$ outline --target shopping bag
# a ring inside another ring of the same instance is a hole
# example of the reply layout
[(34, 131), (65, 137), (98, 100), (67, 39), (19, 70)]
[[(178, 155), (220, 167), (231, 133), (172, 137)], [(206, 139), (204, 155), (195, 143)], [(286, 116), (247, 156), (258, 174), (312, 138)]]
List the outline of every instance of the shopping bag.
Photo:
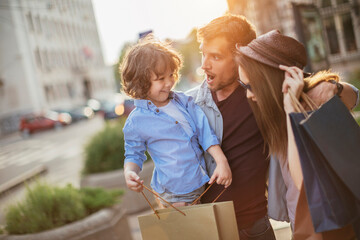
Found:
[[(355, 225), (358, 221), (360, 215), (359, 201), (355, 194), (358, 190), (354, 189), (351, 192), (352, 185), (347, 186), (346, 181), (342, 177), (343, 173), (353, 175), (356, 171), (348, 168), (356, 167), (356, 161), (359, 167), (359, 160), (355, 161), (353, 157), (348, 159), (341, 153), (348, 150), (350, 155), (359, 151), (360, 145), (360, 141), (353, 139), (338, 133), (343, 131), (350, 135), (357, 134), (358, 126), (354, 126), (350, 123), (342, 122), (341, 124), (338, 120), (345, 121), (352, 120), (347, 117), (348, 112), (343, 109), (339, 110), (339, 101), (338, 97), (334, 97), (320, 108), (309, 115), (303, 112), (290, 114), (290, 118), (294, 135), (300, 158), (307, 201), (311, 215), (312, 223), (316, 232), (322, 232), (341, 228), (351, 223)], [(329, 162), (324, 151), (330, 150), (338, 157), (332, 158), (337, 162), (341, 161), (343, 165), (342, 175), (338, 175), (338, 169), (335, 170)], [(315, 125), (313, 122), (313, 115), (317, 120), (322, 119), (320, 124)], [(328, 139), (337, 139), (337, 142), (329, 142)], [(352, 179), (357, 179), (359, 176), (352, 176)], [(336, 122), (339, 125), (333, 126), (331, 124)], [(346, 165), (347, 161), (351, 161), (352, 164)], [(349, 133), (348, 125), (353, 132)], [(318, 138), (311, 138), (315, 134)], [(328, 140), (326, 144), (321, 143)], [(319, 136), (320, 131), (323, 135)], [(355, 144), (351, 142), (355, 140)], [(358, 154), (358, 160), (360, 155)]]
[(347, 226), (340, 229), (318, 233), (315, 232), (312, 222), (310, 213), (307, 202), (304, 187), (302, 184), (300, 191), (298, 202), (296, 210), (295, 222), (293, 232), (293, 239), (296, 240), (300, 239), (301, 240), (339, 240), (339, 239), (343, 240), (354, 239), (354, 232), (351, 225), (347, 225)]
[(144, 193), (141, 192), (155, 213), (138, 217), (139, 224), (143, 240), (176, 240), (191, 239), (222, 240), (238, 240), (239, 238), (234, 206), (232, 201), (222, 202), (216, 203), (216, 201), (226, 189), (226, 188), (216, 197), (212, 203), (195, 205), (198, 201), (209, 189), (215, 182), (215, 180), (191, 205), (178, 208), (175, 207), (146, 186), (141, 183), (143, 187), (155, 195), (173, 208), (154, 210)]
[(178, 208), (186, 214), (186, 216), (180, 214), (177, 210), (170, 208), (157, 210), (160, 220), (154, 213), (138, 217), (141, 232), (143, 240), (181, 240), (185, 239), (208, 240), (235, 240), (239, 239), (237, 226), (233, 203), (231, 200), (227, 202), (223, 202), (203, 204), (182, 207)]
[(360, 200), (360, 189), (359, 185), (360, 181), (360, 127), (337, 95), (335, 96), (316, 111), (312, 113), (310, 117), (301, 124), (309, 136), (319, 149), (324, 156), (331, 167), (353, 194)]

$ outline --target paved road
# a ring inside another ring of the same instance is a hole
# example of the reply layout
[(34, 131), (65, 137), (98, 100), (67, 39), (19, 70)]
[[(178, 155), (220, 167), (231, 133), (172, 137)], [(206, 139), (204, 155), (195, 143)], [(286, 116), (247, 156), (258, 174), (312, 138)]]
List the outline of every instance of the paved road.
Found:
[[(47, 172), (40, 177), (48, 182), (63, 185), (70, 183), (75, 186), (79, 186), (81, 170), (83, 165), (83, 147), (90, 137), (105, 125), (101, 117), (98, 116), (93, 119), (77, 123), (63, 128), (59, 130), (51, 130), (35, 134), (28, 139), (24, 139), (18, 134), (16, 134), (0, 139), (0, 185), (10, 181), (25, 172), (43, 165), (47, 168)], [(4, 210), (8, 204), (21, 199), (24, 193), (24, 187), (20, 186), (10, 190), (0, 195), (0, 224), (4, 223)]]

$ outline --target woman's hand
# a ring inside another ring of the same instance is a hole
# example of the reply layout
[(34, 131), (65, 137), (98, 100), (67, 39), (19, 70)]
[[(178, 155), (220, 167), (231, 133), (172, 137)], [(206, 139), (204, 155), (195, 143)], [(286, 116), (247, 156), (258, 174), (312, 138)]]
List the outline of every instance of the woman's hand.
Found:
[(289, 67), (282, 65), (279, 66), (280, 69), (285, 71), (285, 77), (282, 88), (282, 92), (284, 93), (284, 109), (286, 113), (290, 113), (295, 111), (293, 104), (289, 95), (289, 91), (292, 91), (298, 100), (300, 96), (304, 86), (303, 75), (303, 71), (297, 67)]

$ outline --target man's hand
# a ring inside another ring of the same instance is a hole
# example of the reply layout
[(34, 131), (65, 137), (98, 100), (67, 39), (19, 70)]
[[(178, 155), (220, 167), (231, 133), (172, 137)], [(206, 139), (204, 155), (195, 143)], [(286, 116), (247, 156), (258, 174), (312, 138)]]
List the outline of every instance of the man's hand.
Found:
[[(335, 84), (328, 82), (324, 81), (320, 83), (312, 89), (307, 92), (307, 94), (314, 102), (317, 106), (320, 106), (325, 103), (333, 97), (337, 92), (337, 88)], [(307, 107), (306, 105), (306, 110), (311, 110)]]

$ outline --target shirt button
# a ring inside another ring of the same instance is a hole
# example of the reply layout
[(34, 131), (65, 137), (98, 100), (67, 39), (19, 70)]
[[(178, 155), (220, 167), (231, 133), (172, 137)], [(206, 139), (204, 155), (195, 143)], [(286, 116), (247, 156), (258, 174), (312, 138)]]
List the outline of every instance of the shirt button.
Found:
[(151, 105), (151, 102), (148, 102), (149, 105)]
[(175, 121), (175, 124), (178, 124), (178, 121)]
[(217, 115), (217, 117), (220, 117), (220, 115)]
[(157, 114), (159, 111), (159, 109), (156, 109)]

